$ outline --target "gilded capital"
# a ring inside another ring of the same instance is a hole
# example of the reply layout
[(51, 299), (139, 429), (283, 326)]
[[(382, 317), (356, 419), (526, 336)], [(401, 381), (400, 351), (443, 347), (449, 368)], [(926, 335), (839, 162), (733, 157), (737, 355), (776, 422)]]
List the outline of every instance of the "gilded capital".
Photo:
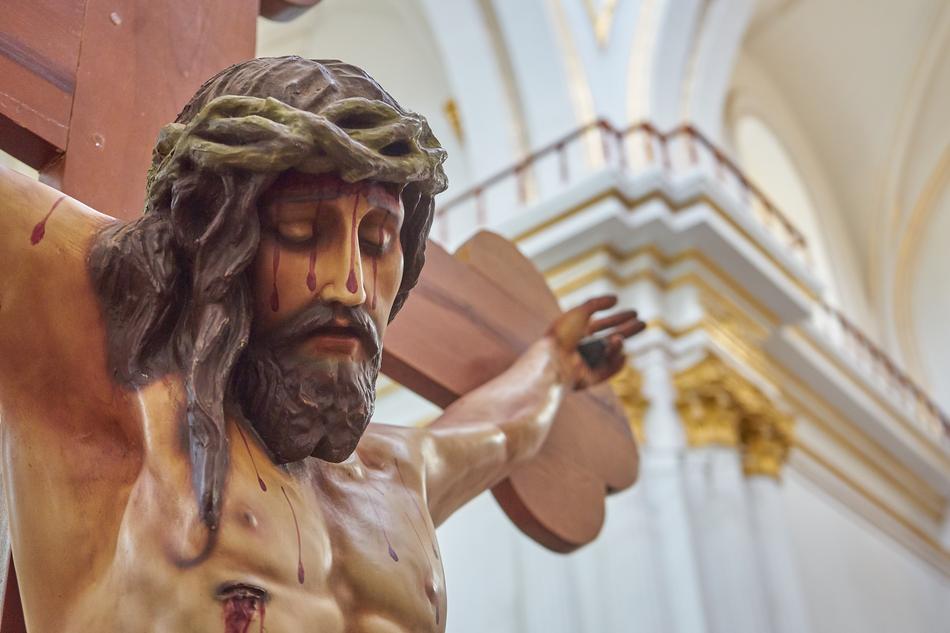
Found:
[(716, 357), (710, 356), (675, 376), (675, 385), (678, 392), (677, 407), (686, 431), (688, 444), (695, 447), (713, 445), (738, 446), (741, 453), (744, 471), (747, 476), (763, 475), (778, 478), (794, 440), (794, 422), (791, 416), (778, 410), (770, 399), (760, 390)]
[(766, 476), (776, 478), (780, 477), (782, 467), (794, 442), (794, 422), (792, 417), (769, 407), (768, 411), (744, 417), (741, 427), (741, 439), (743, 450), (743, 470), (747, 476)]
[(647, 400), (642, 394), (642, 378), (637, 371), (628, 365), (611, 379), (610, 384), (621, 404), (627, 417), (632, 431), (638, 443), (642, 443), (644, 439), (644, 418), (648, 404)]
[(729, 371), (721, 361), (712, 357), (708, 358), (678, 374), (675, 378), (674, 383), (678, 393), (676, 405), (685, 428), (688, 445), (696, 447), (710, 445), (737, 446), (739, 436), (739, 414), (730, 390)]

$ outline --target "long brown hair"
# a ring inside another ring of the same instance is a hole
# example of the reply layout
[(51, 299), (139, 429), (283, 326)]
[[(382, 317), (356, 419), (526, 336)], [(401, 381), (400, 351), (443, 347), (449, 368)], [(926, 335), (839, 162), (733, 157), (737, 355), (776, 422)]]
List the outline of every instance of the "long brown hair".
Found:
[(260, 242), (257, 200), (280, 173), (292, 168), (311, 173), (334, 173), (348, 182), (371, 180), (401, 185), (406, 217), (400, 235), (405, 262), (403, 278), (389, 319), (395, 316), (418, 279), (425, 257), (425, 245), (433, 214), (433, 196), (447, 187), (442, 164), (446, 156), (423, 117), (404, 110), (366, 72), (345, 63), (285, 57), (256, 59), (232, 66), (205, 82), (175, 120), (160, 133), (148, 179), (144, 216), (128, 224), (112, 226), (100, 235), (90, 256), (90, 270), (107, 319), (110, 365), (117, 381), (134, 387), (170, 371), (181, 371), (185, 382), (189, 447), (194, 487), (203, 521), (211, 528), (217, 527), (228, 458), (224, 413), (233, 368), (250, 336), (252, 316), (250, 284), (246, 273)]

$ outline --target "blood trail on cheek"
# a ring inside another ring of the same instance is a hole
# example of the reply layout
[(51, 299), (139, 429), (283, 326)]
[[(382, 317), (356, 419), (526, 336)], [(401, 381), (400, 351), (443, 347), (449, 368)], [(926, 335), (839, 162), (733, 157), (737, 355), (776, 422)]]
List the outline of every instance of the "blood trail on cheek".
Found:
[(46, 224), (53, 212), (66, 197), (65, 195), (61, 195), (54, 203), (43, 219), (34, 226), (30, 237), (31, 245), (36, 245), (45, 237), (45, 232)]
[(273, 312), (277, 312), (279, 309), (279, 295), (278, 291), (277, 278), (280, 260), (280, 250), (279, 245), (275, 244), (273, 253), (272, 266), (273, 279), (272, 282), (272, 291), (270, 299), (270, 306)]
[(360, 195), (357, 191), (355, 198), (352, 214), (351, 229), (351, 243), (350, 266), (349, 273), (346, 284), (346, 289), (351, 293), (356, 293), (358, 290), (358, 286), (355, 273), (355, 255), (358, 248), (357, 237), (357, 228), (356, 219), (358, 208)]
[[(317, 252), (316, 236), (316, 221), (313, 226), (314, 241), (314, 245), (309, 255), (309, 268), (306, 283), (310, 292), (314, 292), (316, 289), (316, 285), (315, 268)], [(322, 206), (322, 201), (318, 201), (316, 212), (318, 219)]]
[(303, 584), (305, 579), (305, 571), (302, 562), (301, 540), (299, 526), (293, 505), (290, 500), (283, 486), (281, 486), (281, 490), (291, 511), (296, 532), (298, 551), (298, 564), (297, 575), (299, 584)]
[(310, 292), (314, 292), (316, 289), (315, 267), (317, 251), (316, 246), (314, 246), (311, 251), (309, 257), (309, 268), (306, 283)]
[[(370, 305), (371, 309), (375, 309), (377, 298), (378, 274), (378, 255), (373, 257), (373, 293)], [(381, 223), (378, 229), (378, 243), (382, 246), (384, 237), (384, 229)]]

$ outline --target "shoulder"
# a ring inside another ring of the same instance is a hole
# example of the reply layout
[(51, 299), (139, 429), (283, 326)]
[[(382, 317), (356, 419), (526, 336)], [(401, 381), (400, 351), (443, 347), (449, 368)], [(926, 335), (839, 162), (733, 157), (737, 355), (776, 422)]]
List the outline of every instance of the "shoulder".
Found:
[(357, 450), (362, 457), (364, 453), (369, 457), (396, 459), (403, 461), (416, 461), (421, 455), (428, 435), (424, 428), (399, 426), (375, 423), (370, 423), (359, 443)]
[(357, 449), (360, 460), (369, 468), (387, 471), (399, 469), (394, 474), (402, 477), (421, 481), (427, 450), (426, 446), (430, 436), (424, 428), (399, 426), (371, 423), (361, 439)]

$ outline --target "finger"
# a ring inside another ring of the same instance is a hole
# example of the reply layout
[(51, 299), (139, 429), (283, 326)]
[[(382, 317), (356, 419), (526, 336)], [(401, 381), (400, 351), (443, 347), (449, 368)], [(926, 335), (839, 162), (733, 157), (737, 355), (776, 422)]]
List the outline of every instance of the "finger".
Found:
[(609, 350), (612, 355), (623, 350), (624, 346), (624, 337), (616, 333), (612, 333), (609, 337)]
[(588, 333), (592, 334), (620, 325), (629, 320), (636, 320), (638, 313), (634, 310), (626, 310), (600, 319), (592, 320), (588, 326)]
[(582, 315), (587, 319), (596, 312), (610, 308), (617, 304), (617, 295), (603, 295), (591, 298), (568, 312), (575, 312)]
[(587, 300), (575, 308), (579, 311), (591, 315), (599, 311), (611, 308), (617, 303), (617, 297), (614, 295), (603, 295), (601, 296), (593, 297)]
[(633, 336), (645, 330), (646, 324), (638, 319), (634, 319), (623, 324), (615, 329), (610, 336), (617, 335), (625, 339)]

